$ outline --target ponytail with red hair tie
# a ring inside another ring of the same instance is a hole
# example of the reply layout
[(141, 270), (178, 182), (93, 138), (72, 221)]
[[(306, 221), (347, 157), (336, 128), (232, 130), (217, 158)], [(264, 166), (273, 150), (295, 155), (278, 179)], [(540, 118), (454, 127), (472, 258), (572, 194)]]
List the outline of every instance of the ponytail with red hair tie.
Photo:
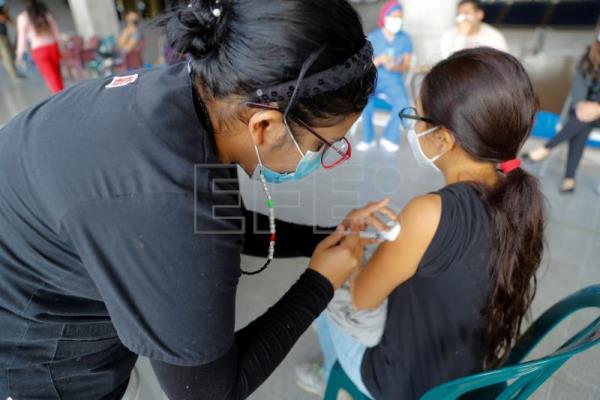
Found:
[(504, 174), (508, 174), (517, 169), (521, 167), (522, 163), (523, 162), (519, 159), (514, 159), (499, 164), (500, 169), (502, 170)]

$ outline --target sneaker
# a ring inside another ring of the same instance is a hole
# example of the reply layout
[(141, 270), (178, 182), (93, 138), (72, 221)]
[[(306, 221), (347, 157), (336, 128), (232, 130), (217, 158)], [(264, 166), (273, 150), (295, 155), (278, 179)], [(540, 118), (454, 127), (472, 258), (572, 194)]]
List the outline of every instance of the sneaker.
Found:
[(540, 162), (546, 159), (550, 154), (550, 150), (545, 147), (539, 147), (527, 153), (523, 154), (523, 158), (527, 161), (534, 163)]
[(380, 141), (381, 146), (387, 151), (393, 153), (398, 151), (399, 149), (399, 145), (395, 143), (394, 143), (389, 140), (385, 138), (382, 138)]
[(307, 364), (302, 364), (295, 367), (296, 381), (297, 385), (302, 389), (308, 392), (323, 397), (325, 390), (325, 386), (323, 374), (323, 369), (318, 363), (305, 363)]
[(561, 194), (571, 194), (575, 193), (576, 187), (576, 183), (575, 179), (571, 178), (564, 178), (562, 182), (559, 190)]
[(362, 141), (356, 146), (356, 150), (359, 151), (363, 152), (367, 151), (372, 148), (376, 146), (375, 141), (373, 141), (369, 143)]

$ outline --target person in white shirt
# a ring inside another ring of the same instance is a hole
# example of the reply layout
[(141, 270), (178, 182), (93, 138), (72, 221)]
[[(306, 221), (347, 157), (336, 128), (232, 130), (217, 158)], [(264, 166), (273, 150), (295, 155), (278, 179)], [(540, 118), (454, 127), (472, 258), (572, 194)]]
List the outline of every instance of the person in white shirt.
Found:
[(448, 31), (442, 36), (441, 49), (441, 53), (443, 60), (457, 51), (484, 46), (490, 47), (505, 52), (509, 51), (507, 43), (505, 38), (501, 32), (488, 24), (482, 22), (485, 15), (482, 5), (478, 0), (461, 0), (458, 5), (458, 9), (455, 27)]

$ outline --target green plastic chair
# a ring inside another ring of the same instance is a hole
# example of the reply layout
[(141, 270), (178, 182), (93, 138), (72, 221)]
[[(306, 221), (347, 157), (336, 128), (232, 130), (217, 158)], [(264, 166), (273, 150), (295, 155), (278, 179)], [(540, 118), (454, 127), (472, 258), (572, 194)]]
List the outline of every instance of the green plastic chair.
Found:
[(339, 391), (343, 389), (355, 400), (371, 400), (360, 391), (346, 374), (337, 360), (330, 373), (326, 390), (324, 397), (324, 400), (337, 400)]
[[(433, 388), (424, 395), (420, 400), (452, 400), (461, 398), (494, 399), (501, 400), (526, 399), (566, 362), (573, 356), (586, 350), (600, 343), (600, 316), (569, 339), (552, 354), (537, 360), (522, 362), (550, 331), (568, 316), (582, 309), (589, 308), (600, 308), (600, 285), (594, 285), (581, 290), (569, 296), (553, 306), (539, 317), (526, 331), (512, 350), (505, 362), (497, 369), (454, 380)], [(336, 400), (339, 390), (344, 389), (356, 400), (368, 400), (353, 384), (336, 362), (329, 379), (325, 400)]]

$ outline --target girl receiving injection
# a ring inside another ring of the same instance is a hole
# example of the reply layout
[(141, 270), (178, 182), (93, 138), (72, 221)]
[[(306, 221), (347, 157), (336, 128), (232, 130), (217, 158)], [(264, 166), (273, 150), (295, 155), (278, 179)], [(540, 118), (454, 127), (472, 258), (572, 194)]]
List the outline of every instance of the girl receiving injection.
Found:
[(336, 359), (353, 382), (365, 395), (377, 399), (417, 399), (433, 387), (450, 380), (496, 366), (508, 352), (519, 335), (522, 322), (532, 302), (536, 287), (535, 274), (540, 264), (544, 245), (544, 202), (538, 180), (522, 169), (516, 157), (530, 133), (537, 107), (537, 101), (531, 82), (521, 64), (511, 55), (488, 48), (477, 48), (456, 53), (434, 67), (424, 80), (417, 107), (403, 110), (399, 116), (408, 132), (409, 143), (418, 163), (443, 174), (446, 186), (440, 190), (411, 199), (399, 216), (401, 230), (396, 240), (383, 243), (351, 282), (349, 301), (355, 310), (376, 310), (387, 300), (387, 314), (382, 339), (371, 348), (356, 339), (356, 333), (345, 329), (326, 312), (317, 321), (318, 336), (324, 358), (323, 368), (301, 366), (297, 368), (298, 384), (304, 389), (321, 394)]

